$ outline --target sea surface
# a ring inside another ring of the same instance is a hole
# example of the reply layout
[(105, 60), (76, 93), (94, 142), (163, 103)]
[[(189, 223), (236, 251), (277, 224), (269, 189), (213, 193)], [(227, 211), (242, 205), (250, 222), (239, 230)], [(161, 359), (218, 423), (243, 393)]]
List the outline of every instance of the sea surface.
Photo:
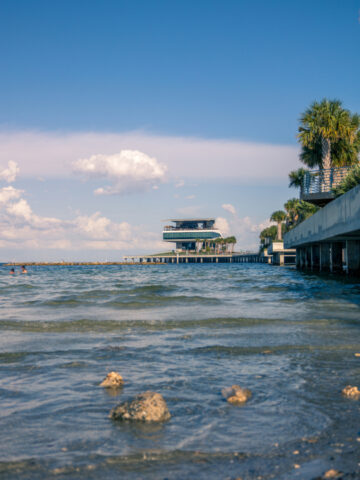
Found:
[[(344, 398), (340, 392), (347, 384), (360, 386), (360, 343), (360, 284), (350, 280), (302, 273), (291, 268), (254, 264), (191, 264), (148, 266), (76, 266), (30, 267), (27, 275), (9, 275), (9, 267), (0, 266), (0, 479), (7, 479), (237, 479), (315, 479), (331, 468), (341, 471), (346, 479), (360, 479), (360, 402)], [(171, 421), (158, 425), (122, 423), (109, 419), (109, 412), (116, 405), (146, 390), (156, 391), (164, 396), (172, 416)], [(221, 395), (221, 388), (237, 384), (252, 390), (252, 398), (243, 406), (229, 405)], [(125, 385), (119, 392), (109, 392), (98, 385), (112, 369), (124, 376)]]

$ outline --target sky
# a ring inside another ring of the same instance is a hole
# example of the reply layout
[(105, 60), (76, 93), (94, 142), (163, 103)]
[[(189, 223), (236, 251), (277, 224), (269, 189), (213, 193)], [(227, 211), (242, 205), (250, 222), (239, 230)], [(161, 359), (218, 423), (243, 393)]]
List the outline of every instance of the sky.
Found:
[(269, 224), (270, 214), (299, 192), (288, 188), (288, 172), (299, 167), (299, 147), (296, 137), (300, 114), (315, 100), (338, 97), (351, 112), (360, 112), (359, 82), (360, 72), (360, 0), (275, 1), (209, 0), (76, 0), (1, 0), (0, 8), (0, 261), (119, 260), (123, 255), (164, 251), (161, 234), (164, 219), (199, 216), (214, 217), (225, 235), (236, 235), (239, 250), (257, 250), (259, 230)]

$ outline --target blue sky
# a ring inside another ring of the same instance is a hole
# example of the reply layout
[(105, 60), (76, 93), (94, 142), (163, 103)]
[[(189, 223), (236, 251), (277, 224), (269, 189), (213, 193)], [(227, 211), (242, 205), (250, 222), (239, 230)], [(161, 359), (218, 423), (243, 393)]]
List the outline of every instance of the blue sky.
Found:
[[(359, 49), (360, 42), (359, 1), (213, 1), (137, 1), (3, 0), (0, 5), (0, 56), (2, 66), (0, 80), (0, 172), (12, 160), (20, 168), (14, 181), (1, 181), (0, 187), (17, 189), (3, 201), (2, 231), (8, 232), (0, 241), (0, 259), (117, 258), (122, 254), (157, 249), (162, 219), (191, 213), (225, 218), (231, 231), (237, 235), (240, 248), (255, 248), (259, 227), (296, 192), (287, 189), (287, 172), (298, 165), (296, 134), (299, 115), (314, 99), (338, 98), (352, 111), (360, 111), (358, 80), (360, 72)], [(98, 174), (89, 178), (85, 167), (73, 167), (79, 159), (89, 159), (94, 155), (115, 156), (123, 150), (137, 150), (145, 154), (143, 166), (159, 169), (150, 183), (104, 168), (104, 158), (96, 160)], [(231, 203), (236, 209), (236, 219), (223, 206)], [(100, 187), (112, 194), (93, 195)], [(24, 237), (14, 239), (13, 228)], [(149, 232), (147, 244), (142, 232)]]

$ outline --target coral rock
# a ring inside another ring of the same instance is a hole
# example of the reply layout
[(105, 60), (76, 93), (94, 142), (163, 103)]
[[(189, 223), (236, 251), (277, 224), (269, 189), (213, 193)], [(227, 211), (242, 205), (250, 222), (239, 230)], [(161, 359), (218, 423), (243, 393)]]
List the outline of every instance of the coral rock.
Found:
[(110, 418), (117, 420), (124, 420), (148, 422), (161, 422), (169, 420), (171, 416), (166, 403), (161, 394), (149, 391), (147, 391), (136, 396), (133, 401), (121, 404), (110, 411)]
[(325, 479), (335, 479), (342, 475), (341, 474), (339, 471), (332, 469), (331, 469), (326, 472), (325, 473), (322, 478)]
[(347, 397), (350, 398), (355, 399), (359, 399), (360, 397), (360, 392), (356, 386), (352, 386), (348, 385), (342, 390), (342, 394)]
[(118, 388), (123, 385), (124, 382), (122, 376), (116, 372), (110, 372), (106, 377), (101, 383), (100, 386), (107, 388)]
[(244, 404), (251, 396), (252, 395), (250, 390), (242, 388), (238, 385), (233, 385), (232, 387), (223, 389), (222, 392), (223, 396), (226, 398), (229, 403), (234, 404)]

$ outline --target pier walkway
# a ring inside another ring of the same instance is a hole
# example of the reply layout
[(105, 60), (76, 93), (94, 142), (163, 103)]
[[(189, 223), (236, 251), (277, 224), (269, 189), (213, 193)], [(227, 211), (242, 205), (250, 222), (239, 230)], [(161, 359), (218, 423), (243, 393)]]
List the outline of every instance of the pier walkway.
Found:
[(286, 234), (284, 238), (284, 248), (296, 248), (296, 263), (298, 268), (316, 271), (344, 272), (360, 276), (360, 186), (358, 186), (334, 200)]
[(146, 255), (128, 256), (124, 257), (126, 262), (143, 263), (169, 263), (173, 264), (186, 263), (269, 263), (257, 253), (240, 253), (218, 254), (181, 254), (175, 253), (171, 254), (165, 253), (167, 254)]

